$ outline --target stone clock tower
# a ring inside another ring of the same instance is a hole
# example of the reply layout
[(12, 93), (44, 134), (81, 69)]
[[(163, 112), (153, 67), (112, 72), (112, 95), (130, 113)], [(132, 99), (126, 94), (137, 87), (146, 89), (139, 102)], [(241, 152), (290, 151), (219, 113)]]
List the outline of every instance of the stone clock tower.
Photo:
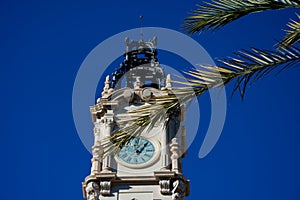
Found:
[(107, 138), (113, 134), (118, 128), (118, 124), (124, 117), (128, 117), (127, 112), (138, 107), (149, 105), (149, 101), (155, 97), (166, 96), (172, 92), (171, 78), (170, 74), (166, 76), (158, 61), (156, 47), (157, 39), (155, 36), (152, 40), (146, 41), (142, 40), (138, 41), (130, 41), (129, 38), (125, 38), (126, 48), (124, 56), (124, 60), (116, 71), (112, 75), (111, 79), (107, 76), (101, 98), (98, 99), (96, 105), (90, 107), (94, 129), (94, 144), (92, 148), (93, 157), (90, 175), (86, 177), (82, 184), (83, 196), (89, 200), (183, 200), (189, 193), (189, 182), (182, 173), (182, 159), (186, 153), (186, 136), (185, 127), (182, 125), (185, 117), (185, 108), (178, 109), (171, 112), (166, 112), (162, 120), (158, 121), (149, 131), (143, 131), (130, 139), (116, 152), (106, 155), (103, 152), (103, 139)]

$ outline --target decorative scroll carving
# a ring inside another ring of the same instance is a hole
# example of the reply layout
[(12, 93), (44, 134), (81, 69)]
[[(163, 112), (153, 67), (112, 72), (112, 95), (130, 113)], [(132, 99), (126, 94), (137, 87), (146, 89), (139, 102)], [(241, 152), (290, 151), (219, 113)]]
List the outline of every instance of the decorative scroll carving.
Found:
[(162, 194), (166, 195), (171, 193), (170, 186), (170, 180), (160, 180), (159, 182), (161, 190), (160, 189), (161, 194)]
[(111, 181), (101, 181), (100, 184), (100, 194), (104, 196), (106, 196), (110, 195), (111, 183)]
[(99, 185), (95, 182), (89, 182), (86, 187), (87, 200), (99, 200), (100, 190), (100, 189)]
[(147, 101), (152, 97), (152, 93), (150, 89), (144, 89), (142, 92), (142, 99), (146, 101)]
[(172, 198), (172, 200), (184, 200), (186, 189), (186, 185), (184, 181), (180, 179), (176, 179), (178, 180), (173, 181)]

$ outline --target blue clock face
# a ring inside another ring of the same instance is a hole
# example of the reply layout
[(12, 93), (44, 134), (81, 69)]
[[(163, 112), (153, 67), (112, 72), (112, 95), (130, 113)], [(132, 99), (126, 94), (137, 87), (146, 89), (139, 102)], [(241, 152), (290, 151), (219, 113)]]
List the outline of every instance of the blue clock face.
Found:
[(154, 146), (151, 142), (144, 138), (133, 138), (127, 142), (122, 148), (118, 154), (118, 157), (123, 161), (129, 164), (136, 165), (142, 164), (145, 163), (150, 160), (153, 156), (155, 152), (155, 150)]

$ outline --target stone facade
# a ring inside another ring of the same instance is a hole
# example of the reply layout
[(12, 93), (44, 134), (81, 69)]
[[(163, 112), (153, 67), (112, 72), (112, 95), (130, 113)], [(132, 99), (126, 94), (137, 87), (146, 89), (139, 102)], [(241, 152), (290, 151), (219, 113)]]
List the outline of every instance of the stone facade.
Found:
[[(186, 154), (185, 143), (186, 133), (183, 124), (185, 112), (185, 106), (171, 113), (164, 113), (164, 117), (153, 126), (150, 131), (142, 131), (137, 137), (137, 142), (144, 141), (144, 144), (128, 145), (128, 149), (124, 149), (124, 155), (127, 156), (128, 160), (122, 158), (121, 154), (113, 153), (105, 155), (103, 151), (103, 139), (111, 136), (118, 127), (118, 121), (115, 119), (121, 119), (127, 111), (136, 107), (146, 105), (151, 98), (169, 95), (172, 88), (170, 75), (160, 77), (157, 84), (145, 85), (146, 79), (150, 77), (151, 81), (156, 80), (155, 74), (152, 76), (139, 76), (138, 71), (126, 70), (131, 73), (129, 78), (135, 77), (135, 81), (126, 85), (132, 87), (125, 87), (113, 88), (109, 76), (106, 77), (102, 97), (97, 100), (97, 104), (91, 107), (90, 109), (94, 126), (94, 144), (92, 148), (91, 171), (82, 184), (83, 196), (89, 200), (183, 200), (185, 196), (189, 194), (189, 182), (182, 173), (182, 159)], [(144, 57), (148, 58), (139, 69), (144, 71), (150, 68), (155, 71), (159, 71), (159, 64), (156, 57), (156, 50), (150, 49), (156, 47), (157, 38), (147, 42), (141, 41), (137, 42), (126, 39), (127, 48), (126, 49), (125, 60), (136, 58), (132, 53), (134, 50), (136, 54), (146, 54)], [(115, 79), (113, 86), (119, 85)], [(132, 153), (132, 158), (127, 155), (128, 152)], [(141, 51), (135, 51), (135, 47), (141, 49)], [(133, 159), (137, 160), (134, 162), (128, 162)], [(127, 61), (133, 65), (133, 61)], [(136, 70), (135, 66), (129, 66)]]

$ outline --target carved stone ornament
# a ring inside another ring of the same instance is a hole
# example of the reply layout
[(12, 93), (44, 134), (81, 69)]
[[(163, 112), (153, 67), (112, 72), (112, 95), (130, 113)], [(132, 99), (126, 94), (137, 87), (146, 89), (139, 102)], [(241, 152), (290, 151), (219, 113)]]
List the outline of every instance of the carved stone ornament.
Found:
[(142, 83), (140, 79), (140, 77), (136, 77), (136, 80), (134, 84), (134, 89), (138, 89), (141, 88)]
[(110, 82), (109, 78), (111, 77), (107, 76), (106, 77), (106, 81), (105, 79), (104, 85), (105, 85), (103, 89), (102, 96), (103, 98), (107, 98), (113, 91), (112, 87), (111, 89), (110, 86)]
[(168, 74), (166, 80), (166, 84), (165, 88), (170, 89), (172, 89), (172, 81), (171, 76), (172, 75)]
[(170, 180), (160, 180), (159, 182), (161, 190), (160, 189), (161, 194), (162, 194), (166, 195), (171, 193), (170, 188)]
[(110, 195), (111, 183), (111, 181), (101, 181), (100, 184), (100, 194), (104, 196), (106, 196)]
[(86, 187), (87, 200), (99, 200), (100, 190), (100, 189), (99, 185), (95, 182), (89, 182)]
[(173, 181), (172, 198), (172, 200), (184, 200), (186, 188), (186, 185), (184, 181), (180, 179), (176, 179), (178, 180)]

